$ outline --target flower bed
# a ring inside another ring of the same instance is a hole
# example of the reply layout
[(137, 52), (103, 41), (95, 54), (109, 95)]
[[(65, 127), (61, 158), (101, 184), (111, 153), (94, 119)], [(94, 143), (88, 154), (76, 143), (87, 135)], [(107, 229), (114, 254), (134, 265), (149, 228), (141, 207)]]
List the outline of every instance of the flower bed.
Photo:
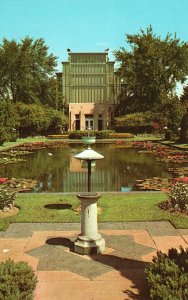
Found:
[(68, 138), (68, 134), (60, 134), (58, 135), (48, 135), (47, 138), (50, 139), (67, 139)]
[(131, 133), (110, 133), (109, 136), (111, 139), (125, 139), (132, 138), (135, 136)]

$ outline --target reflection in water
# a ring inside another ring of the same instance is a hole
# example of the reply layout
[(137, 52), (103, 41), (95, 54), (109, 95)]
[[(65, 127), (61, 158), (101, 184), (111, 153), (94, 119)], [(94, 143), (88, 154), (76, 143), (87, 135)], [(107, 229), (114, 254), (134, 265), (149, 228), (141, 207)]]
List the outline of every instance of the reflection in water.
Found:
[[(1, 165), (0, 177), (17, 178), (28, 178), (37, 179), (39, 183), (36, 191), (61, 192), (80, 192), (87, 191), (87, 165), (84, 161), (80, 161), (74, 158), (76, 154), (83, 150), (84, 146), (76, 145), (70, 147), (66, 146), (58, 149), (50, 149), (50, 155), (48, 149), (39, 150), (32, 154), (26, 157), (27, 161), (16, 165)], [(136, 179), (144, 179), (154, 177), (171, 178), (171, 174), (167, 170), (169, 165), (160, 162), (156, 162), (154, 158), (151, 154), (142, 153), (138, 154), (137, 149), (123, 148), (115, 148), (115, 146), (105, 145), (95, 145), (91, 148), (104, 155), (104, 159), (94, 162), (92, 168), (92, 189), (94, 192), (99, 191), (128, 191), (136, 189), (134, 185)]]

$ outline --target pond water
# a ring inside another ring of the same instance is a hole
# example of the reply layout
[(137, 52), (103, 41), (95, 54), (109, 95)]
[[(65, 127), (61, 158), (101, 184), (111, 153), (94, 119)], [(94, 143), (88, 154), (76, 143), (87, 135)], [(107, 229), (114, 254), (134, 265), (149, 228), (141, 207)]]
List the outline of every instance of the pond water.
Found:
[[(25, 163), (1, 165), (0, 177), (15, 178), (30, 178), (38, 180), (38, 187), (34, 190), (37, 192), (83, 192), (87, 191), (87, 163), (74, 158), (75, 155), (84, 150), (84, 146), (80, 145), (71, 145), (53, 149), (46, 149), (38, 150), (31, 154), (24, 156), (27, 160)], [(93, 192), (126, 191), (136, 190), (135, 184), (135, 180), (144, 179), (154, 177), (170, 178), (173, 177), (168, 171), (169, 164), (156, 161), (153, 155), (146, 153), (138, 153), (138, 149), (126, 148), (119, 148), (112, 145), (100, 145), (95, 144), (91, 148), (104, 156), (104, 159), (95, 162), (92, 168), (91, 184)]]

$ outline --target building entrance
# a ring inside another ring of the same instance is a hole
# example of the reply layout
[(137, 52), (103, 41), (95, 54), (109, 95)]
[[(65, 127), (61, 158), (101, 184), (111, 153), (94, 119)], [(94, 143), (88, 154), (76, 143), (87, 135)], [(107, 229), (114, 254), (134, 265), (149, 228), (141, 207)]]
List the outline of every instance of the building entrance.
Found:
[(81, 115), (77, 114), (75, 116), (75, 130), (80, 130), (80, 116)]
[(99, 114), (98, 119), (98, 129), (99, 131), (103, 130), (103, 118), (101, 114)]
[(94, 120), (93, 115), (85, 115), (85, 129), (88, 130), (89, 128), (93, 130), (94, 130)]

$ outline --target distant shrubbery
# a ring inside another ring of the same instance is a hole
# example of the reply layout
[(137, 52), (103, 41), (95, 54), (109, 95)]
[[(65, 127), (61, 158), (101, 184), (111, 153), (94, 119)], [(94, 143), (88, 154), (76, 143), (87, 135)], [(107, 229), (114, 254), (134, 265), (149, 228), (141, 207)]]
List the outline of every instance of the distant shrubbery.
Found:
[[(84, 136), (87, 136), (88, 134), (88, 132), (86, 131), (72, 131), (68, 133), (68, 134), (69, 139), (80, 139)], [(90, 134), (91, 137), (93, 135), (91, 131)]]
[(4, 128), (0, 128), (0, 145), (4, 145), (3, 144), (6, 140), (7, 134), (6, 136), (6, 132)]
[(114, 133), (110, 133), (110, 138), (115, 139), (125, 139), (134, 137), (135, 136), (131, 133), (120, 133), (112, 132)]
[[(133, 134), (129, 133), (118, 133), (108, 130), (96, 131), (92, 130), (89, 132), (89, 136), (94, 136), (98, 139), (120, 139), (118, 138), (124, 139), (133, 137)], [(69, 138), (72, 139), (80, 139), (85, 136), (88, 136), (88, 131), (84, 130), (86, 131), (71, 131), (69, 134)]]
[(180, 127), (181, 127), (180, 136), (180, 142), (183, 143), (188, 143), (188, 110), (187, 113), (183, 116)]
[[(94, 136), (98, 139), (108, 139), (110, 137), (110, 133), (113, 131), (104, 130), (100, 131), (90, 130), (89, 132), (89, 136)], [(69, 138), (72, 139), (80, 139), (85, 136), (88, 136), (88, 130), (84, 130), (82, 131), (71, 131), (69, 134)]]
[(68, 134), (50, 134), (52, 135), (48, 135), (47, 138), (52, 139), (67, 139), (68, 138)]
[(173, 135), (172, 130), (168, 129), (165, 130), (165, 135), (164, 136), (165, 140), (171, 140), (172, 136)]
[(1, 100), (0, 103), (0, 122), (1, 126), (0, 131), (0, 145), (1, 145), (6, 141), (16, 141), (17, 137), (16, 131), (15, 128), (17, 125), (17, 113), (14, 106), (11, 102), (10, 100)]
[(126, 115), (118, 117), (115, 118), (115, 128), (117, 132), (130, 132), (134, 134), (150, 133), (154, 131), (155, 131), (156, 124), (157, 124), (158, 130), (163, 127), (163, 124), (159, 122), (159, 123), (155, 123), (158, 122), (155, 120), (159, 120), (159, 118), (157, 114), (149, 111), (147, 112), (139, 112)]
[(64, 121), (62, 113), (59, 112), (51, 108), (46, 108), (41, 105), (35, 104), (25, 104), (20, 102), (16, 104), (16, 108), (18, 115), (18, 130), (20, 134), (22, 137), (40, 134), (44, 135), (54, 133), (60, 133), (63, 125)]

